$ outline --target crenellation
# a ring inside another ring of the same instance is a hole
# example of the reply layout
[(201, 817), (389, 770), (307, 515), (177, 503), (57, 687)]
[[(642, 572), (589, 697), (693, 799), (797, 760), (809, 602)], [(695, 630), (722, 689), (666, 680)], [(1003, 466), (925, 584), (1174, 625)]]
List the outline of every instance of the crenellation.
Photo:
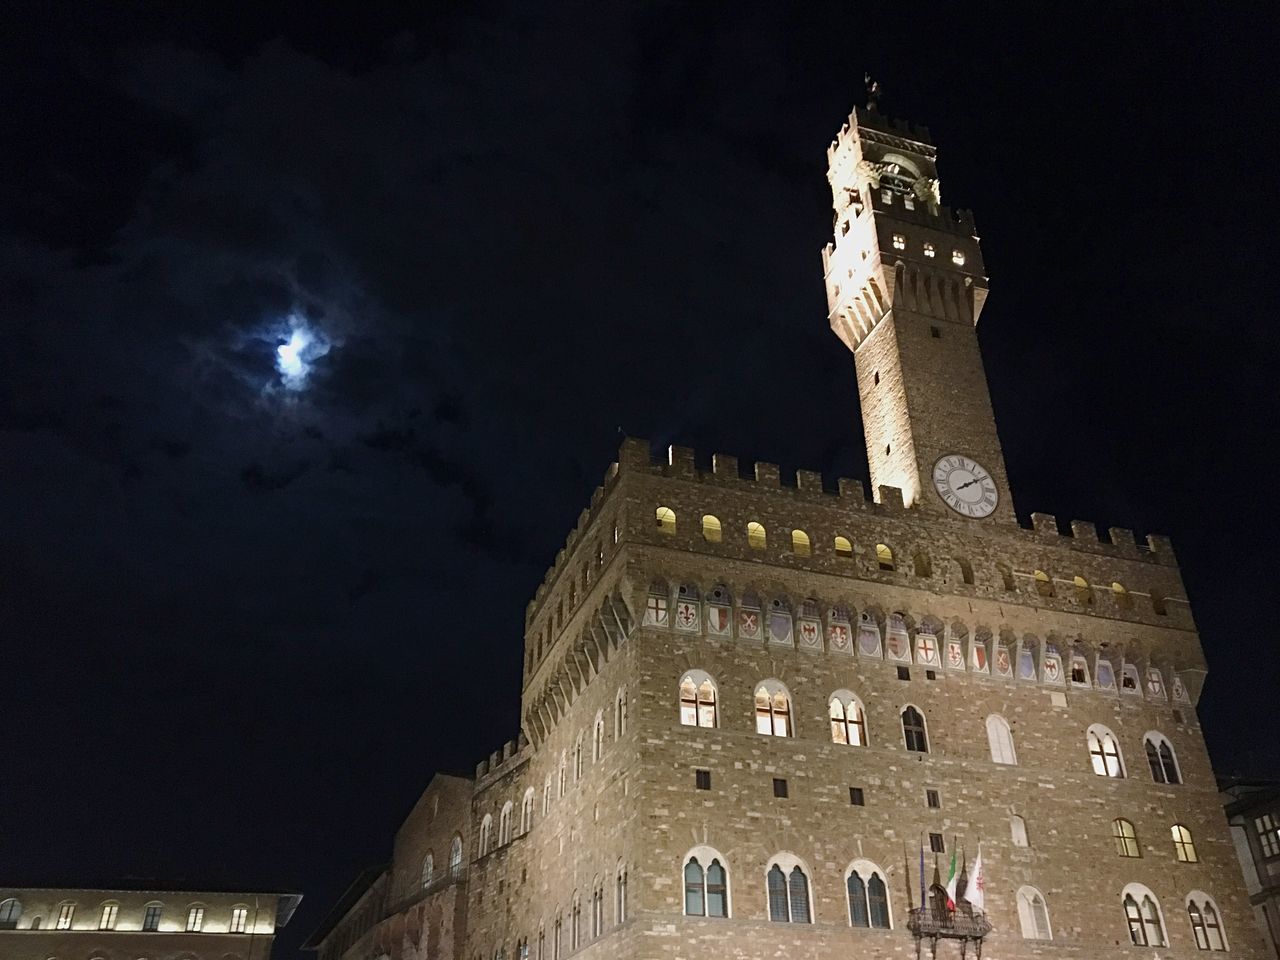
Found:
[(795, 472), (795, 488), (807, 492), (824, 492), (823, 487), (822, 474), (818, 471), (800, 469)]
[(1099, 542), (1097, 527), (1095, 523), (1076, 519), (1070, 520), (1070, 527), (1073, 538), (1080, 541), (1086, 541), (1090, 543), (1095, 543)]
[(1031, 513), (1032, 528), (1037, 534), (1059, 536), (1060, 532), (1057, 524), (1057, 520), (1055, 516), (1051, 514), (1040, 512)]
[(755, 481), (763, 486), (780, 487), (781, 483), (781, 472), (778, 464), (763, 462), (756, 462), (754, 466)]
[(685, 478), (692, 478), (696, 472), (694, 461), (694, 451), (690, 448), (673, 445), (669, 445), (668, 449), (665, 473), (670, 476)]
[(1108, 533), (1110, 542), (1117, 547), (1137, 551), (1136, 543), (1133, 531), (1127, 528), (1114, 527), (1110, 527)]

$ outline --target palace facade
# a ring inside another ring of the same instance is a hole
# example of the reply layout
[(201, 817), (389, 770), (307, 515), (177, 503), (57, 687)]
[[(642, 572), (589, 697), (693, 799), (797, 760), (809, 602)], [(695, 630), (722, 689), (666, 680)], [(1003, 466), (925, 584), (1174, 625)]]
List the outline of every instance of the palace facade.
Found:
[(360, 878), (309, 943), (324, 960), (518, 960), (894, 956), (1181, 957), (1223, 951), (1264, 957), (1195, 709), (1207, 670), (1171, 543), (1037, 513), (1024, 528), (1015, 515), (975, 330), (988, 290), (973, 218), (943, 205), (929, 132), (884, 118), (872, 106), (852, 114), (827, 152), (836, 228), (823, 258), (831, 328), (854, 356), (873, 492), (805, 470), (783, 478), (777, 466), (673, 447), (654, 458), (648, 442), (627, 439), (527, 609), (519, 736), (477, 766), (474, 777), (436, 776), (398, 832), (389, 864)]

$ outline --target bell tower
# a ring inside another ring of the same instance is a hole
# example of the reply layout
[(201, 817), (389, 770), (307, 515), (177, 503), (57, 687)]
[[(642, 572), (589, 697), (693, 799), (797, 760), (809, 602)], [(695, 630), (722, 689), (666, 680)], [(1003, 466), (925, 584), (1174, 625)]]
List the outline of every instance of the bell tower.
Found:
[(878, 501), (880, 486), (899, 487), (907, 506), (940, 516), (1016, 524), (975, 328), (988, 291), (979, 241), (970, 213), (942, 206), (936, 170), (936, 152), (925, 129), (882, 117), (872, 101), (864, 111), (854, 111), (827, 152), (834, 210), (834, 241), (822, 251), (831, 328), (854, 354), (872, 486)]

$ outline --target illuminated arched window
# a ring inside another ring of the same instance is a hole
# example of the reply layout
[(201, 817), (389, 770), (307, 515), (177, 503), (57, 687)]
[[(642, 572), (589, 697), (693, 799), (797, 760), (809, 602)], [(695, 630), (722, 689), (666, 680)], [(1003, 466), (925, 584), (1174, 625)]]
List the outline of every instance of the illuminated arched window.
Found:
[(834, 551), (837, 556), (847, 558), (853, 557), (854, 553), (851, 541), (846, 537), (837, 535), (834, 539)]
[(492, 815), (486, 814), (483, 819), (480, 828), (478, 840), (478, 857), (485, 857), (489, 851), (492, 832)]
[(690, 671), (683, 676), (680, 682), (680, 720), (682, 725), (713, 728), (717, 726), (717, 691), (715, 682), (709, 675), (701, 671)]
[(1092, 605), (1093, 599), (1092, 591), (1088, 582), (1083, 577), (1076, 575), (1073, 579), (1076, 602), (1082, 605)]
[(885, 571), (891, 571), (895, 570), (894, 556), (891, 548), (887, 545), (883, 543), (877, 543), (875, 549), (876, 558), (879, 569)]
[(1179, 862), (1194, 863), (1199, 861), (1191, 832), (1188, 828), (1181, 824), (1174, 824), (1171, 828), (1171, 834), (1175, 849), (1176, 858)]
[(455, 836), (452, 842), (449, 861), (449, 873), (452, 878), (456, 878), (461, 875), (463, 866), (463, 854), (462, 841), (460, 836)]
[(1093, 771), (1096, 775), (1114, 778), (1121, 778), (1125, 777), (1123, 763), (1117, 740), (1112, 732), (1104, 726), (1096, 724), (1087, 729), (1087, 742)]
[(605, 737), (605, 723), (602, 711), (598, 711), (595, 718), (593, 728), (592, 751), (592, 763), (598, 763), (602, 758), (604, 749)]
[(811, 544), (808, 535), (803, 530), (795, 529), (792, 532), (792, 549), (794, 554), (800, 556), (809, 556), (811, 553)]
[(1124, 608), (1129, 607), (1130, 598), (1127, 590), (1122, 583), (1116, 581), (1111, 584), (1113, 599), (1117, 606)]
[(857, 697), (847, 690), (841, 690), (834, 693), (829, 703), (829, 715), (833, 742), (855, 746), (864, 746), (868, 744), (865, 712), (861, 703)]
[(756, 521), (752, 521), (747, 524), (747, 530), (748, 544), (751, 549), (760, 550), (765, 550), (767, 543), (767, 536), (766, 531), (763, 525)]
[(527, 834), (533, 825), (534, 807), (534, 789), (530, 786), (526, 791), (522, 800), (520, 830), (521, 835)]
[(769, 680), (758, 684), (755, 693), (755, 704), (757, 732), (761, 734), (784, 737), (792, 737), (791, 706), (789, 694), (785, 687), (776, 680)]
[(1033, 887), (1025, 886), (1017, 891), (1017, 904), (1021, 933), (1023, 939), (1052, 940), (1052, 935), (1046, 903), (1043, 894)]
[(22, 905), (16, 898), (10, 898), (0, 902), (0, 929), (15, 929), (22, 912)]
[(1200, 891), (1192, 891), (1187, 898), (1186, 905), (1197, 949), (1205, 951), (1227, 951), (1228, 947), (1218, 912), (1212, 899)]
[(709, 542), (721, 542), (722, 536), (722, 528), (719, 519), (713, 515), (708, 514), (703, 516), (702, 521), (702, 531), (705, 540)]
[(1116, 818), (1112, 824), (1113, 838), (1115, 842), (1118, 855), (1125, 858), (1137, 858), (1141, 856), (1140, 848), (1134, 825), (1129, 820), (1122, 818)]
[(1139, 884), (1130, 884), (1124, 889), (1122, 903), (1131, 941), (1136, 946), (1164, 947), (1167, 941), (1161, 910), (1153, 893), (1147, 888)]
[(421, 871), (421, 887), (424, 889), (428, 887), (434, 879), (434, 862), (432, 853), (428, 852), (424, 858)]
[(668, 534), (674, 534), (676, 531), (676, 515), (673, 509), (665, 506), (658, 506), (655, 511), (656, 525), (657, 529), (662, 532)]
[(1017, 760), (1010, 726), (1003, 716), (996, 714), (991, 714), (986, 721), (986, 726), (991, 757), (992, 761), (999, 764), (1016, 765)]
[(1034, 580), (1037, 593), (1040, 597), (1050, 598), (1054, 597), (1054, 588), (1052, 580), (1045, 571), (1037, 569), (1034, 573)]

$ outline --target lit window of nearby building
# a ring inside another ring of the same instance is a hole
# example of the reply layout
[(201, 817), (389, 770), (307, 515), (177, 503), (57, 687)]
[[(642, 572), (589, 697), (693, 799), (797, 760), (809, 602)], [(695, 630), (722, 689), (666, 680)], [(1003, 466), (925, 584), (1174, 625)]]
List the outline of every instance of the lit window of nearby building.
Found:
[(233, 933), (242, 933), (246, 932), (248, 909), (246, 906), (237, 906), (232, 909), (229, 931)]
[(1257, 818), (1254, 822), (1263, 855), (1268, 858), (1280, 855), (1280, 829), (1273, 815), (1269, 813)]
[(900, 234), (894, 234), (892, 240), (892, 245), (895, 250), (904, 250), (906, 246), (905, 236)]
[(61, 903), (58, 909), (58, 915), (56, 919), (56, 929), (61, 930), (71, 929), (75, 908), (75, 903)]
[(925, 243), (923, 251), (925, 256), (929, 258), (933, 258), (936, 252), (933, 243)]
[(965, 256), (964, 252), (957, 249), (952, 251), (952, 261), (954, 265), (961, 266), (965, 264)]
[(191, 906), (189, 909), (185, 928), (187, 932), (200, 932), (203, 926), (204, 912), (203, 906)]
[(114, 903), (108, 903), (102, 905), (98, 928), (100, 930), (115, 930), (118, 915), (119, 905)]
[(1118, 855), (1127, 858), (1137, 858), (1141, 856), (1140, 849), (1134, 826), (1128, 819), (1119, 818), (1113, 821), (1113, 837), (1115, 841)]
[(163, 911), (163, 905), (156, 903), (152, 903), (145, 906), (142, 930), (147, 931), (158, 931), (160, 922)]

